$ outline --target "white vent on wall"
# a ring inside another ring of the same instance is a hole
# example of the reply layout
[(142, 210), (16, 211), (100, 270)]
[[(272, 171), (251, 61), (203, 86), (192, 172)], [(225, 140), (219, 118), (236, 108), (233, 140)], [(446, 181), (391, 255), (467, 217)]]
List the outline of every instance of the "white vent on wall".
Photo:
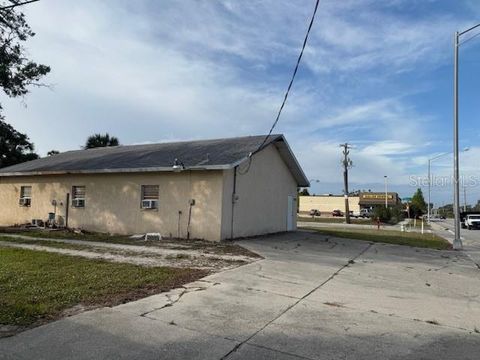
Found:
[(73, 199), (72, 202), (72, 206), (77, 208), (81, 208), (85, 207), (85, 199)]
[(19, 204), (20, 206), (29, 207), (31, 204), (31, 198), (20, 198), (19, 200)]
[(142, 208), (145, 209), (155, 209), (157, 208), (158, 200), (142, 200)]

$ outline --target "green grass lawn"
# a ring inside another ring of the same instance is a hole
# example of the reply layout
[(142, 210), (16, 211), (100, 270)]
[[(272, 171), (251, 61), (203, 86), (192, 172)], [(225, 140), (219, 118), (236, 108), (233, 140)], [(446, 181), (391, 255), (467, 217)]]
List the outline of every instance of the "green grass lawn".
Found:
[(312, 230), (319, 233), (335, 237), (353, 239), (401, 245), (405, 245), (424, 248), (429, 248), (442, 250), (451, 249), (451, 244), (446, 240), (434, 234), (424, 234), (413, 232), (403, 232), (391, 230), (356, 229), (347, 230), (341, 229), (326, 229), (307, 227), (302, 228), (305, 229)]
[[(422, 221), (421, 220), (417, 220), (416, 222), (412, 219), (411, 218), (408, 226), (413, 227), (411, 228), (421, 229), (422, 225)], [(431, 229), (431, 226), (426, 223), (426, 221), (423, 223), (424, 229)]]
[(0, 241), (24, 244), (29, 245), (36, 245), (57, 248), (75, 250), (88, 250), (93, 248), (88, 245), (84, 245), (64, 243), (56, 241), (50, 240), (36, 240), (35, 238), (29, 239), (23, 238), (19, 238), (3, 236), (0, 233)]
[[(345, 218), (343, 217), (316, 217), (312, 218), (311, 216), (298, 216), (296, 221), (305, 222), (330, 223), (345, 223)], [(351, 223), (354, 224), (363, 224), (367, 225), (373, 223), (371, 219), (367, 218), (366, 219), (360, 218), (359, 219), (351, 217)]]
[(162, 267), (143, 267), (129, 264), (113, 263), (38, 251), (0, 247), (0, 325), (32, 326), (60, 317), (63, 311), (79, 304), (89, 307), (101, 305), (111, 306), (129, 301), (167, 290), (198, 279), (205, 276), (208, 272), (199, 270)]

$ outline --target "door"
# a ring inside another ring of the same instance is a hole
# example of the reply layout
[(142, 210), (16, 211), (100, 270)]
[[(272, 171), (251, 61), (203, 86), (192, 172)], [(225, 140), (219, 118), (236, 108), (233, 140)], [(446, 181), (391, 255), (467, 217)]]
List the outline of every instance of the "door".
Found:
[(295, 225), (296, 205), (296, 197), (294, 196), (289, 195), (288, 197), (287, 212), (287, 231), (292, 231), (295, 229)]

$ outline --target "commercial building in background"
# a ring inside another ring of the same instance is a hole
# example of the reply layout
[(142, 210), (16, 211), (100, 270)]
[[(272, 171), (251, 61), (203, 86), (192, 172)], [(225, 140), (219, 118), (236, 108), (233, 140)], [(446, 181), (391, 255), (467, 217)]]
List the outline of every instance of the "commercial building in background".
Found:
[(191, 238), (217, 240), (296, 230), (297, 188), (310, 185), (283, 135), (272, 135), (262, 144), (266, 136), (258, 136), (222, 139), (141, 145), (109, 147), (72, 151), (0, 169), (0, 225), (7, 226), (47, 220), (52, 216), (57, 225), (94, 231), (122, 234), (157, 232), (166, 237)]
[[(299, 212), (304, 214), (313, 209), (319, 210), (323, 214), (329, 214), (334, 210), (340, 210), (345, 213), (345, 202), (344, 195), (329, 195), (301, 196), (299, 198)], [(349, 209), (355, 213), (360, 211), (362, 209), (370, 209), (376, 206), (385, 206), (385, 193), (377, 192), (362, 192), (357, 196), (349, 196)], [(393, 192), (387, 192), (387, 202), (388, 206), (395, 206), (400, 204), (401, 200), (397, 193)]]
[[(319, 210), (323, 214), (331, 213), (334, 210), (339, 210), (345, 213), (345, 200), (343, 195), (317, 195), (313, 196), (299, 196), (299, 213), (307, 213), (313, 209)], [(349, 199), (349, 207), (350, 211), (356, 212), (360, 212), (359, 200), (359, 196), (350, 196)]]

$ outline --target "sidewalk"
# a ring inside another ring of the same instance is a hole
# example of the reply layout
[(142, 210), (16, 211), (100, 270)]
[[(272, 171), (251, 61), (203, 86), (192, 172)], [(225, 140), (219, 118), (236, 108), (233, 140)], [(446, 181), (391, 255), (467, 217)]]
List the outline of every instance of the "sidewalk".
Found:
[[(463, 245), (463, 252), (472, 259), (472, 260), (477, 266), (480, 270), (480, 231), (469, 231), (461, 228), (461, 237)], [(454, 225), (452, 220), (445, 220), (443, 221), (435, 222), (431, 222), (431, 226), (433, 231), (438, 235), (443, 237), (453, 244), (454, 238), (454, 230), (453, 232)]]

